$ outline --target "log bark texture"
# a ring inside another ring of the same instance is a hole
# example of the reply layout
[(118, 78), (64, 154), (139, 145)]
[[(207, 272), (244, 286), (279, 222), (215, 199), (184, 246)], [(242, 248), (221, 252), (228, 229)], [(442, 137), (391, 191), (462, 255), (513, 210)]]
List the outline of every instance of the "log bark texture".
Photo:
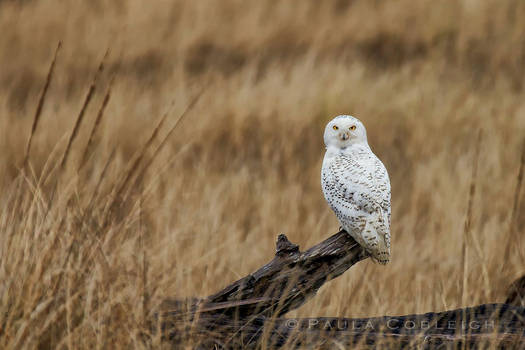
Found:
[(164, 337), (176, 345), (188, 341), (203, 348), (254, 348), (303, 347), (327, 348), (351, 346), (397, 348), (419, 348), (478, 347), (486, 344), (504, 347), (525, 348), (525, 308), (506, 304), (489, 304), (468, 308), (418, 315), (390, 316), (356, 319), (322, 317), (311, 319), (290, 319), (282, 318), (286, 313), (300, 306), (313, 297), (324, 283), (339, 276), (356, 263), (369, 256), (345, 231), (341, 231), (302, 253), (285, 235), (278, 235), (275, 258), (253, 273), (231, 284), (222, 290), (204, 299), (165, 300), (157, 316), (156, 327), (160, 328)]

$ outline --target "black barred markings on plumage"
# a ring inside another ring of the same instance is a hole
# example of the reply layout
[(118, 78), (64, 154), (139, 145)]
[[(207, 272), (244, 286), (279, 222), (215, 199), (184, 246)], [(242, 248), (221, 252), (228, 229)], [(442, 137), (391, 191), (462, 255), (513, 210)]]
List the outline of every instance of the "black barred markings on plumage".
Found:
[(336, 215), (342, 226), (359, 244), (369, 252), (373, 259), (381, 264), (387, 264), (390, 259), (390, 240), (391, 192), (388, 172), (383, 164), (372, 151), (368, 145), (365, 128), (361, 121), (354, 117), (347, 115), (341, 115), (330, 121), (325, 128), (324, 138), (326, 149), (321, 172), (321, 182), (324, 195), (329, 205)]

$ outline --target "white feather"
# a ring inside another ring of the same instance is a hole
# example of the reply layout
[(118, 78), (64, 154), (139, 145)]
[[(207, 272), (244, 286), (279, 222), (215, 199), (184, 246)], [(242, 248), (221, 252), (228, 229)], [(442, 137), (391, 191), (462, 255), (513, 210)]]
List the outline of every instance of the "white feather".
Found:
[[(343, 228), (362, 246), (369, 252), (374, 260), (382, 264), (388, 263), (390, 259), (390, 221), (391, 209), (390, 200), (391, 194), (389, 177), (386, 169), (383, 164), (370, 149), (366, 136), (366, 131), (362, 123), (356, 118), (349, 116), (338, 116), (328, 123), (324, 137), (327, 150), (323, 161), (321, 181), (324, 195), (329, 205), (335, 213)], [(349, 134), (346, 139), (344, 133)]]

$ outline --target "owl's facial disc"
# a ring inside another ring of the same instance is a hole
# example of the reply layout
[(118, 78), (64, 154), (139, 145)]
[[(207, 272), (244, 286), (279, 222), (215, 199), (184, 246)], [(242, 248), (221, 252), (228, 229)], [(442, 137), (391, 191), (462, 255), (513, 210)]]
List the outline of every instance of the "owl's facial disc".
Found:
[(329, 122), (325, 130), (325, 144), (327, 147), (332, 146), (343, 149), (352, 144), (366, 142), (366, 132), (361, 122), (356, 118), (349, 116), (338, 116)]

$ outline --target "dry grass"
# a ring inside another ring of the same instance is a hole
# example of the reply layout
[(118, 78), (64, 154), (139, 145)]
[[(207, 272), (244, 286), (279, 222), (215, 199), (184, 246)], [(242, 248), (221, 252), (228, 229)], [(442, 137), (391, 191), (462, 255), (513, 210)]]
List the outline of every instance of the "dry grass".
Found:
[[(164, 297), (206, 296), (271, 259), (277, 234), (284, 232), (304, 249), (335, 232), (339, 225), (321, 195), (320, 182), (323, 125), (334, 115), (348, 113), (361, 117), (368, 129), (370, 144), (389, 170), (393, 191), (393, 261), (384, 268), (366, 260), (321, 290), (317, 297), (289, 316), (338, 316), (353, 317), (415, 313), (458, 307), (505, 300), (504, 289), (523, 272), (523, 245), (518, 245), (525, 224), (524, 193), (516, 193), (525, 123), (524, 75), (525, 71), (525, 4), (519, 0), (457, 1), (281, 1), (164, 1), (153, 4), (141, 1), (0, 1), (0, 251), (0, 348), (144, 348), (160, 346), (158, 337), (145, 344), (140, 335), (146, 317)], [(466, 261), (462, 261), (462, 247), (477, 130), (484, 129), (471, 212)], [(34, 118), (58, 40), (63, 41), (39, 120)], [(203, 96), (171, 133), (170, 129), (201, 89)], [(104, 71), (93, 81), (107, 48), (111, 48)], [(26, 167), (23, 160), (31, 136), (30, 153)], [(90, 83), (95, 88), (87, 100)], [(167, 119), (156, 129), (164, 113)]]

